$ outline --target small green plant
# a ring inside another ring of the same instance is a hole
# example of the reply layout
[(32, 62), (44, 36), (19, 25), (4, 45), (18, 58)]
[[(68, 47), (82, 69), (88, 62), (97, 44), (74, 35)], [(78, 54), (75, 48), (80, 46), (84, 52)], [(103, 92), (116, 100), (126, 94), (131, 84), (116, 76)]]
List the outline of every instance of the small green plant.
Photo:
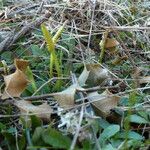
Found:
[[(55, 67), (57, 74), (58, 77), (61, 77), (62, 76), (61, 69), (58, 58), (57, 57), (56, 51), (55, 50), (55, 46), (57, 42), (63, 31), (65, 24), (64, 22), (63, 27), (62, 25), (53, 37), (52, 36), (50, 32), (49, 32), (44, 24), (41, 25), (42, 33), (43, 31), (44, 38), (47, 44), (47, 48), (50, 54), (50, 67), (49, 65), (50, 73), (50, 78), (54, 77), (53, 76), (53, 71), (54, 67)], [(59, 79), (57, 82), (58, 87), (60, 88), (61, 86), (61, 82)]]
[(27, 73), (28, 78), (31, 83), (33, 91), (35, 92), (37, 89), (36, 83), (34, 79), (33, 73), (30, 67), (28, 65), (27, 69), (26, 73)]

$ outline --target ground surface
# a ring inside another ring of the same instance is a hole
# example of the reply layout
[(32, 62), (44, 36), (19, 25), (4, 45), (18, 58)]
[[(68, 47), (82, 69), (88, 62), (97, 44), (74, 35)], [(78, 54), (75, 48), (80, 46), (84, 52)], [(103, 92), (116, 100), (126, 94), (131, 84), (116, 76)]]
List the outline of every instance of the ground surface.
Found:
[(29, 149), (80, 149), (89, 150), (93, 149), (98, 150), (125, 150), (129, 149), (134, 150), (138, 149), (143, 150), (148, 150), (150, 143), (150, 39), (150, 2), (137, 0), (133, 1), (115, 0), (116, 1), (104, 0), (91, 1), (89, 0), (63, 0), (25, 1), (1, 0), (0, 5), (0, 95), (0, 149), (18, 150)]

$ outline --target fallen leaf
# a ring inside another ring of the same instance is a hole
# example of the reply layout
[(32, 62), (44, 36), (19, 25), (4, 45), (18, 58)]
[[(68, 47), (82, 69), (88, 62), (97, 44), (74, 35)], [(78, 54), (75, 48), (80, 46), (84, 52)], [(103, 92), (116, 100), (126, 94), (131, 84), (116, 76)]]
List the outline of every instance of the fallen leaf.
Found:
[(117, 106), (117, 104), (120, 99), (120, 97), (118, 96), (113, 95), (112, 93), (107, 90), (105, 91), (101, 94), (100, 94), (97, 92), (93, 92), (89, 94), (88, 95), (89, 98), (87, 98), (91, 101), (96, 101), (92, 103), (93, 106), (99, 115), (105, 118), (106, 117), (109, 115), (111, 109), (112, 109)]
[(71, 106), (75, 105), (74, 104), (74, 96), (78, 86), (77, 84), (74, 84), (72, 85), (63, 91), (56, 94), (54, 97), (57, 101), (58, 103), (61, 107), (66, 107), (64, 108)]
[(103, 69), (99, 64), (86, 64), (84, 69), (80, 76), (79, 77), (78, 82), (79, 80), (79, 83), (81, 86), (85, 84), (92, 86), (96, 86), (99, 85), (107, 79), (109, 78), (109, 75), (107, 69)]
[(50, 120), (50, 116), (52, 112), (52, 110), (50, 106), (46, 103), (44, 103), (40, 105), (37, 106), (33, 105), (30, 101), (22, 100), (18, 100), (20, 101), (15, 101), (15, 105), (19, 108), (22, 114), (28, 113), (26, 114), (32, 113), (42, 119), (49, 120)]
[(18, 70), (25, 72), (29, 64), (30, 63), (26, 60), (20, 59), (15, 59), (15, 65), (16, 69), (20, 69)]
[(19, 59), (15, 59), (15, 63), (16, 71), (13, 73), (9, 75), (5, 76), (4, 77), (5, 84), (6, 86), (4, 92), (2, 96), (2, 99), (5, 99), (11, 97), (19, 97), (26, 87), (28, 83), (27, 77), (26, 77), (25, 73), (24, 73), (28, 65), (28, 61), (20, 59), (19, 61)]
[(110, 48), (115, 47), (119, 45), (119, 43), (116, 39), (112, 38), (107, 38), (105, 42), (105, 46), (104, 47), (109, 49)]

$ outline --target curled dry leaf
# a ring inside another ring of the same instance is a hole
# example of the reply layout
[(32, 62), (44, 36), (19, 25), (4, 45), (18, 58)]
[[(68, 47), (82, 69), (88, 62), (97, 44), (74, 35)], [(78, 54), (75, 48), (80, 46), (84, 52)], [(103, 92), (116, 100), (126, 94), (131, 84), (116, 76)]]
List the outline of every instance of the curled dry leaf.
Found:
[(74, 104), (74, 96), (76, 91), (76, 87), (78, 87), (74, 84), (72, 85), (63, 91), (58, 93), (54, 97), (57, 101), (60, 106), (63, 107), (73, 106)]
[(89, 98), (87, 98), (91, 101), (96, 101), (92, 103), (93, 106), (97, 114), (103, 117), (107, 117), (109, 114), (111, 109), (112, 109), (117, 106), (117, 104), (120, 99), (120, 97), (118, 96), (113, 95), (112, 93), (107, 90), (105, 91), (101, 94), (98, 94), (98, 92), (93, 92), (89, 94), (88, 95)]
[(22, 114), (26, 114), (33, 113), (33, 115), (35, 115), (41, 118), (41, 119), (50, 120), (50, 116), (52, 112), (52, 110), (50, 106), (46, 103), (44, 103), (40, 105), (36, 106), (30, 103), (32, 102), (24, 100), (18, 100), (20, 101), (15, 101), (15, 105), (19, 108)]
[(57, 101), (60, 106), (64, 108), (66, 108), (70, 107), (74, 105), (74, 97), (77, 89), (82, 89), (79, 85), (75, 84), (72, 85), (63, 91), (56, 94), (54, 97)]
[(89, 84), (87, 85), (94, 86), (99, 85), (107, 79), (109, 78), (109, 75), (107, 69), (103, 69), (99, 64), (86, 64), (85, 67), (78, 80), (80, 85), (83, 86), (85, 84)]
[(139, 84), (145, 84), (150, 83), (150, 76), (141, 76), (142, 68), (140, 68), (136, 67), (133, 71), (132, 77), (135, 79), (139, 86)]
[(115, 47), (119, 45), (119, 42), (115, 39), (111, 38), (107, 38), (105, 44), (105, 48), (109, 48), (107, 49)]
[(30, 63), (26, 60), (20, 59), (15, 59), (15, 63), (14, 61), (16, 69), (18, 69), (23, 72), (25, 72), (29, 64)]
[(28, 83), (27, 77), (26, 77), (25, 73), (24, 73), (28, 65), (28, 61), (20, 59), (15, 59), (15, 63), (16, 71), (13, 73), (9, 75), (5, 76), (4, 77), (5, 84), (6, 86), (4, 92), (2, 96), (2, 99), (5, 99), (11, 97), (19, 97), (26, 87)]

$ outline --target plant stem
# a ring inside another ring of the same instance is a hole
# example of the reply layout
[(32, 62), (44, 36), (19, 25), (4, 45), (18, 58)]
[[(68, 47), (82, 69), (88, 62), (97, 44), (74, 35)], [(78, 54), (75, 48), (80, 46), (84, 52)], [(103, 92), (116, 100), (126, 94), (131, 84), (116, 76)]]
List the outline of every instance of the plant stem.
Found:
[(99, 61), (99, 63), (102, 63), (104, 57), (105, 49), (105, 45), (107, 38), (108, 34), (108, 30), (106, 30), (103, 36), (103, 38), (99, 45), (100, 45), (101, 51)]

